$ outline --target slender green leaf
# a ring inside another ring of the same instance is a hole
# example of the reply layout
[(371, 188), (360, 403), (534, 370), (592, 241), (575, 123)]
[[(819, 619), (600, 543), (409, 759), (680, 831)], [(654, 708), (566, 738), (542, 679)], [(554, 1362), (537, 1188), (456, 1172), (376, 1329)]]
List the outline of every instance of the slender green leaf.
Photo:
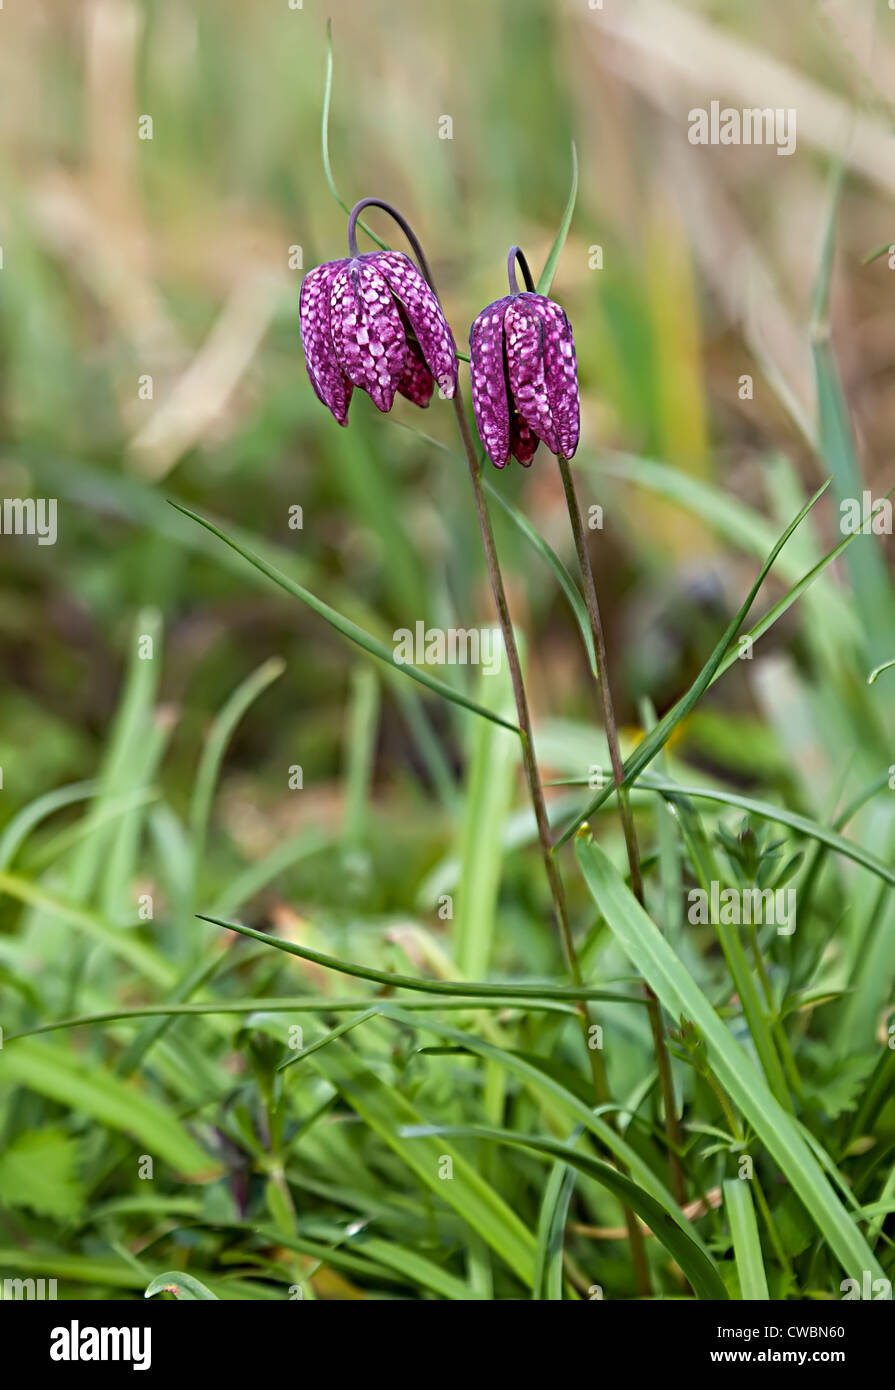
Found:
[(239, 923), (224, 921), (198, 913), (199, 919), (233, 931), (329, 969), (392, 987), (419, 990), (432, 994), (467, 997), (473, 999), (490, 996), (524, 1000), (538, 998), (568, 1001), (588, 999), (630, 1003), (644, 1003), (637, 996), (618, 994), (611, 991), (553, 985), (545, 983), (511, 984), (496, 982), (461, 982), (426, 979), (360, 966), (262, 932)]
[[(736, 992), (741, 1004), (764, 1076), (775, 1098), (789, 1111), (793, 1109), (782, 1066), (767, 1017), (746, 956), (739, 929), (723, 921), (720, 916), (713, 926), (721, 946)], [(684, 795), (671, 796), (667, 797), (675, 808), (700, 887), (709, 897), (712, 882), (722, 882), (722, 874), (699, 817)]]
[(578, 164), (577, 151), (574, 141), (571, 143), (572, 171), (570, 189), (567, 201), (557, 234), (536, 285), (538, 294), (549, 296), (550, 291), (560, 256), (564, 247), (575, 208), (578, 188)]
[[(321, 131), (321, 145), (322, 161), (326, 180), (333, 197), (346, 213), (350, 213), (351, 209), (338, 192), (332, 172), (329, 150), (329, 121), (332, 93), (334, 69), (332, 31), (332, 20), (328, 18), (326, 30), (327, 60), (322, 112)], [(387, 243), (383, 242), (363, 221), (359, 220), (358, 224), (382, 250), (388, 249)]]
[[(537, 552), (551, 570), (569, 604), (583, 641), (592, 670), (596, 673), (596, 667), (590, 623), (583, 597), (566, 565), (527, 517), (485, 473), (482, 478), (483, 485), (490, 498), (498, 503), (525, 539)], [(462, 455), (438, 439), (402, 422), (394, 421), (395, 426), (425, 442), (431, 447), (445, 453), (459, 464), (464, 462)]]
[(723, 1187), (724, 1205), (732, 1235), (742, 1300), (769, 1300), (769, 1295), (756, 1217), (748, 1181), (741, 1179), (724, 1180)]
[(449, 701), (515, 732), (519, 732), (517, 726), (468, 699), (456, 690), (424, 669), (397, 661), (393, 650), (294, 581), (254, 552), (244, 547), (202, 516), (171, 500), (170, 505), (215, 535), (292, 596), (297, 597), (344, 636), (368, 653)]
[[(146, 1018), (253, 1014), (262, 1010), (268, 1013), (318, 1013), (361, 1012), (370, 1008), (370, 996), (355, 998), (313, 995), (270, 999), (222, 998), (214, 1001), (182, 1002), (163, 1000), (156, 1004), (114, 1008), (105, 1011), (55, 1020), (7, 1035), (6, 1041), (73, 1028), (95, 1026), (105, 1023), (137, 1021)], [(476, 995), (474, 1009), (503, 1012), (513, 1008), (521, 1013), (538, 1012), (575, 1016), (573, 1004), (544, 998), (527, 999), (522, 1003), (516, 1003), (505, 995), (486, 997)], [(468, 997), (446, 998), (439, 995), (431, 999), (401, 999), (401, 1009), (409, 1011), (447, 1010), (467, 1013), (472, 1006)]]
[(40, 886), (18, 876), (0, 873), (0, 894), (7, 894), (30, 907), (69, 924), (104, 946), (113, 954), (126, 961), (143, 976), (164, 987), (172, 983), (174, 976), (173, 968), (154, 950), (137, 939), (134, 935), (115, 927), (97, 914), (63, 900), (47, 892)]
[(234, 690), (215, 719), (204, 744), (194, 784), (189, 817), (189, 824), (195, 876), (202, 861), (214, 794), (226, 750), (236, 728), (246, 712), (254, 702), (285, 670), (285, 663), (281, 657), (273, 657), (263, 663)]
[[(381, 1012), (381, 1005), (375, 1005), (366, 1009), (354, 1017), (344, 1021), (311, 1043), (301, 1048), (279, 1065), (278, 1071), (282, 1072), (292, 1066), (304, 1060), (323, 1047), (352, 1030), (362, 1023), (375, 1016)], [(266, 1009), (266, 1002), (259, 1001), (260, 1007), (259, 1011)]]
[[(486, 975), (490, 968), (503, 858), (503, 828), (509, 809), (518, 762), (518, 742), (506, 732), (482, 721), (476, 721), (472, 731), (472, 751), (468, 762), (467, 785), (459, 836), (460, 877), (452, 933), (454, 959), (459, 974), (475, 979)], [(493, 633), (501, 660), (497, 674), (481, 674), (478, 693), (496, 712), (513, 710), (512, 689), (500, 630)]]
[(884, 671), (895, 667), (895, 657), (883, 662), (875, 667), (869, 675), (867, 681), (868, 685), (872, 685)]
[(890, 241), (885, 243), (876, 249), (866, 254), (862, 260), (861, 264), (866, 265), (887, 254), (892, 254), (895, 249), (895, 245)]
[(553, 1166), (544, 1191), (537, 1233), (538, 1251), (532, 1300), (562, 1301), (563, 1296), (563, 1240), (569, 1205), (575, 1184), (575, 1169), (563, 1161), (557, 1161)]
[(0, 837), (0, 870), (7, 869), (21, 846), (36, 825), (59, 809), (92, 798), (100, 788), (96, 780), (75, 783), (42, 795), (24, 807), (11, 818)]

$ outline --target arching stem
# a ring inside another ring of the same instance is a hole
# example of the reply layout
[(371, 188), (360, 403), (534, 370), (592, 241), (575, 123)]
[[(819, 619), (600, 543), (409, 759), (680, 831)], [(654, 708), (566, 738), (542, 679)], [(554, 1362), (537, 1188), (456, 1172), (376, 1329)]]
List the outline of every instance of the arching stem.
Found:
[(520, 247), (512, 246), (508, 254), (507, 271), (510, 291), (511, 295), (517, 295), (519, 291), (516, 275), (516, 265), (517, 261), (522, 271), (527, 291), (536, 292), (535, 282), (526, 257)]
[(385, 211), (399, 225), (412, 249), (422, 274), (437, 296), (431, 270), (421, 244), (412, 228), (400, 212), (387, 202), (377, 198), (365, 198), (356, 203), (349, 216), (347, 234), (349, 253), (353, 258), (359, 255), (357, 240), (357, 225), (360, 214), (366, 207), (377, 207)]

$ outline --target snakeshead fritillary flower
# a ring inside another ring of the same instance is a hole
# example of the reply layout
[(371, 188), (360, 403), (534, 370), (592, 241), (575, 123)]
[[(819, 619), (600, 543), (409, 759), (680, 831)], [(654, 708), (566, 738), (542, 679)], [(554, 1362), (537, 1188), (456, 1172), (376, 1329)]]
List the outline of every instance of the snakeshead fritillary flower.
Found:
[(300, 294), (300, 327), (308, 372), (317, 397), (328, 407), (340, 425), (347, 425), (348, 409), (354, 385), (367, 392), (380, 412), (390, 411), (396, 391), (423, 408), (428, 405), (436, 383), (447, 398), (455, 395), (457, 368), (455, 343), (435, 294), (409, 257), (396, 251), (380, 251), (322, 264), (305, 275)]
[[(562, 307), (532, 289), (530, 273), (517, 247), (510, 252), (510, 274), (512, 294), (489, 305), (476, 317), (470, 332), (470, 367), (473, 402), (478, 429), (487, 455), (499, 469), (512, 457), (528, 466), (541, 440), (553, 454), (573, 457), (579, 440), (579, 401), (576, 358), (571, 327)], [(513, 262), (518, 253), (530, 289), (522, 293), (516, 289)]]

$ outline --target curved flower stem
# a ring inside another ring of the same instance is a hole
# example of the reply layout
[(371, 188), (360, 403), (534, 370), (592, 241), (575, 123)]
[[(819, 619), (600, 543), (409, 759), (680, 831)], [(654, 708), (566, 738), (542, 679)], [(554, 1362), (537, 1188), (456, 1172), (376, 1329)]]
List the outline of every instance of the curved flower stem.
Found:
[(518, 284), (515, 271), (517, 261), (521, 269), (527, 292), (536, 292), (535, 282), (526, 257), (520, 247), (512, 246), (508, 254), (507, 269), (509, 286), (511, 295), (519, 294)]
[[(479, 459), (458, 383), (453, 396), (453, 404), (469, 470), (490, 583), (506, 651), (517, 714), (525, 774), (536, 821), (538, 837), (553, 904), (555, 922), (572, 982), (578, 986), (584, 982), (569, 925), (564, 889), (555, 856), (540, 776), (536, 759), (530, 713), (517, 646), (481, 478)], [(358, 255), (356, 228), (359, 215), (366, 206), (381, 207), (403, 230), (424, 276), (437, 298), (436, 284), (422, 246), (409, 224), (389, 203), (372, 197), (358, 201), (348, 219), (348, 244), (351, 257)], [(589, 1062), (597, 1102), (604, 1105), (611, 1099), (601, 1050), (590, 1047), (590, 1015), (586, 1001), (577, 1001), (576, 1010)], [(632, 1210), (624, 1208), (636, 1282), (641, 1296), (651, 1295), (651, 1280), (643, 1235)], [(513, 266), (518, 257), (527, 283), (533, 283), (523, 252), (514, 247), (508, 266), (512, 284), (515, 280)]]
[(367, 207), (377, 207), (387, 212), (392, 219), (399, 225), (412, 249), (424, 277), (437, 295), (430, 267), (421, 244), (409, 223), (390, 203), (377, 198), (369, 197), (359, 201), (350, 212), (347, 233), (349, 253), (353, 258), (359, 254), (357, 240), (357, 226), (360, 213)]
[[(585, 591), (585, 598), (592, 632), (603, 718), (629, 866), (632, 891), (641, 906), (645, 907), (643, 881), (636, 832), (627, 789), (624, 785), (624, 769), (621, 757), (615, 716), (608, 675), (608, 661), (595, 581), (587, 546), (586, 533), (568, 460), (562, 455), (557, 456)], [(649, 1018), (663, 1102), (672, 1192), (680, 1206), (685, 1200), (684, 1178), (679, 1156), (680, 1138), (669, 1056), (663, 1033), (658, 1000), (649, 986), (645, 984)]]

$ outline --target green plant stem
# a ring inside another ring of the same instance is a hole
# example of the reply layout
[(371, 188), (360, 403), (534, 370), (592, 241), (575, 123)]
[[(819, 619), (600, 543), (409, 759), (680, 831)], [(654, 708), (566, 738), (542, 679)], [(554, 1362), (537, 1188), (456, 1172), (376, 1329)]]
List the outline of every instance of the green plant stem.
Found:
[[(554, 917), (570, 976), (576, 986), (584, 983), (569, 925), (564, 890), (554, 851), (541, 781), (536, 759), (530, 714), (518, 650), (498, 559), (493, 529), (484, 493), (478, 457), (461, 393), (458, 385), (453, 400), (460, 434), (469, 469), (492, 593), (497, 610), (509, 667), (519, 726), (524, 768), (536, 821), (539, 843), (553, 902)], [(581, 1000), (576, 1007), (590, 1064), (595, 1093), (600, 1104), (606, 1104), (610, 1097), (605, 1067), (600, 1051), (590, 1046), (591, 1021), (587, 1004)], [(633, 1212), (625, 1207), (624, 1211), (638, 1287), (643, 1296), (652, 1292), (644, 1240)]]
[(791, 1264), (778, 1232), (769, 1206), (758, 1177), (753, 1173), (752, 1181), (753, 1191), (771, 1244), (784, 1272), (791, 1276), (792, 1272)]
[[(603, 718), (627, 854), (632, 890), (639, 904), (645, 908), (645, 898), (637, 837), (627, 789), (624, 785), (624, 769), (619, 746), (617, 726), (609, 681), (607, 653), (595, 581), (587, 544), (586, 534), (569, 461), (560, 453), (558, 462), (580, 568), (584, 585), (584, 594), (592, 633)], [(644, 985), (653, 1044), (664, 1107), (671, 1189), (680, 1206), (686, 1201), (684, 1176), (679, 1154), (681, 1144), (669, 1055), (663, 1032), (658, 1000), (648, 985)]]
[(734, 1111), (724, 1090), (712, 1072), (709, 1066), (701, 1074), (711, 1088), (717, 1099), (723, 1112), (731, 1134), (736, 1142), (741, 1145), (745, 1143), (745, 1136)]
[(793, 1056), (785, 1029), (776, 1007), (770, 982), (761, 952), (757, 927), (753, 922), (750, 926), (750, 937), (756, 971), (760, 981), (765, 1001), (769, 1023), (779, 1051), (783, 1066), (793, 1092), (800, 1100), (803, 1096), (801, 1078)]

